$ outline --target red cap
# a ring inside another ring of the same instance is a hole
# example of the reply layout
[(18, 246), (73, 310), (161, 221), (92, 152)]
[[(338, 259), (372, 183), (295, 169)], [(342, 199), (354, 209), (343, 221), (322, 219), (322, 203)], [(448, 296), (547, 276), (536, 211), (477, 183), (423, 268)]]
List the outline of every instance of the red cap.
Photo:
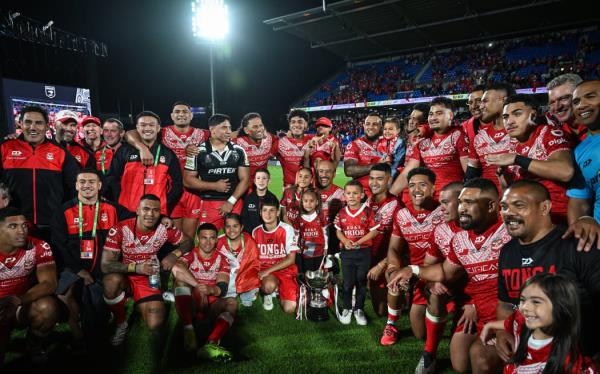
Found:
[(333, 127), (331, 120), (325, 117), (320, 117), (322, 118), (317, 119), (316, 124), (317, 128), (319, 126), (321, 126)]
[(81, 125), (83, 126), (88, 123), (94, 123), (98, 125), (99, 126), (101, 126), (101, 122), (99, 118), (92, 116), (85, 116), (81, 121)]
[(315, 159), (327, 160), (327, 161), (331, 160), (331, 156), (328, 152), (322, 151), (315, 151), (311, 156), (312, 161), (317, 160)]

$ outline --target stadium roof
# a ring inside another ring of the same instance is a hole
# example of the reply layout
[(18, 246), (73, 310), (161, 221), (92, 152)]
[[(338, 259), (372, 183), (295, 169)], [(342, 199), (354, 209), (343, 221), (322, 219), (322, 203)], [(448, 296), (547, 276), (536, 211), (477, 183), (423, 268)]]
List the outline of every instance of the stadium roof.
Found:
[(466, 0), (344, 0), (326, 4), (326, 11), (322, 6), (263, 21), (267, 25), (272, 26), (274, 31), (285, 31), (309, 41), (312, 48), (324, 48), (349, 61), (354, 61), (423, 51), (534, 34), (539, 32), (579, 27), (596, 23), (600, 20), (600, 14), (590, 8), (590, 3), (582, 0), (488, 0), (484, 1)]

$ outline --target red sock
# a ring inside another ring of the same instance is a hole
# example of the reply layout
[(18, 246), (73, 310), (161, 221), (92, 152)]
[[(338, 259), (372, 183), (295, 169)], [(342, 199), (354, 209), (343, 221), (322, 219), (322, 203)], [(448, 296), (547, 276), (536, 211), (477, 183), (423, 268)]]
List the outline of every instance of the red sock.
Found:
[(114, 299), (107, 299), (105, 296), (104, 298), (109, 310), (114, 316), (117, 324), (123, 324), (126, 320), (125, 302), (126, 300), (124, 291)]
[(442, 337), (446, 322), (446, 320), (439, 317), (432, 316), (427, 310), (426, 312), (425, 320), (426, 332), (425, 351), (435, 355), (440, 341)]
[(229, 312), (225, 312), (220, 314), (218, 318), (216, 319), (214, 328), (207, 340), (210, 342), (219, 342), (228, 330), (233, 322), (233, 317)]
[(192, 312), (192, 298), (190, 289), (186, 287), (175, 287), (175, 304), (176, 310), (182, 322), (183, 326), (187, 326), (192, 325), (193, 321)]

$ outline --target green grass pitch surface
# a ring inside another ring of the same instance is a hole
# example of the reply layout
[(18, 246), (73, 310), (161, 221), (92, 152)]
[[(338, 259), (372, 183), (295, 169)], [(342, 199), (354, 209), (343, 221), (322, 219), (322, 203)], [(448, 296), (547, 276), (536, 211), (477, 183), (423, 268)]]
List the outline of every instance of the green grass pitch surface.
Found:
[[(63, 344), (56, 344), (52, 364), (46, 367), (54, 367), (64, 372), (75, 372), (82, 373), (99, 371), (111, 373), (345, 373), (413, 373), (421, 354), (424, 342), (413, 338), (407, 313), (403, 312), (398, 324), (399, 340), (394, 346), (384, 347), (379, 344), (386, 318), (376, 316), (368, 298), (366, 304), (367, 326), (358, 326), (353, 319), (351, 326), (342, 326), (331, 312), (328, 322), (297, 321), (294, 316), (284, 314), (276, 300), (273, 311), (264, 311), (260, 297), (251, 308), (240, 307), (233, 326), (222, 341), (222, 345), (233, 353), (235, 360), (224, 365), (200, 360), (183, 352), (183, 337), (182, 328), (173, 304), (169, 304), (165, 326), (157, 333), (150, 333), (137, 312), (130, 317), (131, 327), (123, 349), (116, 352), (100, 352), (96, 354), (97, 362), (75, 358)], [(23, 331), (18, 331), (13, 334), (4, 370), (8, 372), (28, 367), (29, 363), (22, 353), (25, 343)], [(448, 329), (440, 345), (438, 357), (438, 372), (451, 372), (451, 367), (448, 355)], [(271, 165), (271, 191), (281, 197), (282, 172), (280, 167)], [(66, 342), (69, 335), (67, 326), (61, 323), (54, 335), (57, 341)], [(200, 325), (197, 330), (200, 347), (210, 332), (210, 325)], [(335, 183), (341, 186), (347, 181), (342, 168), (338, 168)], [(133, 304), (129, 301), (127, 310), (131, 312)]]

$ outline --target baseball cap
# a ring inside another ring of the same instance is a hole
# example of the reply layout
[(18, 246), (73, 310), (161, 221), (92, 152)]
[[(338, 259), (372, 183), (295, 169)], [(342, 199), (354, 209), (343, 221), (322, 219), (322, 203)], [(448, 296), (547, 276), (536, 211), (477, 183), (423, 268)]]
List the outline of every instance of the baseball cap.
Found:
[(85, 116), (81, 121), (81, 125), (83, 126), (88, 123), (94, 123), (99, 126), (101, 126), (101, 122), (99, 118), (92, 116)]
[(72, 111), (68, 110), (62, 110), (57, 113), (55, 117), (55, 121), (58, 121), (63, 122), (68, 119), (71, 119), (76, 121), (76, 122), (80, 121), (76, 113)]
[(318, 118), (315, 125), (318, 127), (318, 126), (322, 126), (333, 127), (331, 120), (325, 117)]

